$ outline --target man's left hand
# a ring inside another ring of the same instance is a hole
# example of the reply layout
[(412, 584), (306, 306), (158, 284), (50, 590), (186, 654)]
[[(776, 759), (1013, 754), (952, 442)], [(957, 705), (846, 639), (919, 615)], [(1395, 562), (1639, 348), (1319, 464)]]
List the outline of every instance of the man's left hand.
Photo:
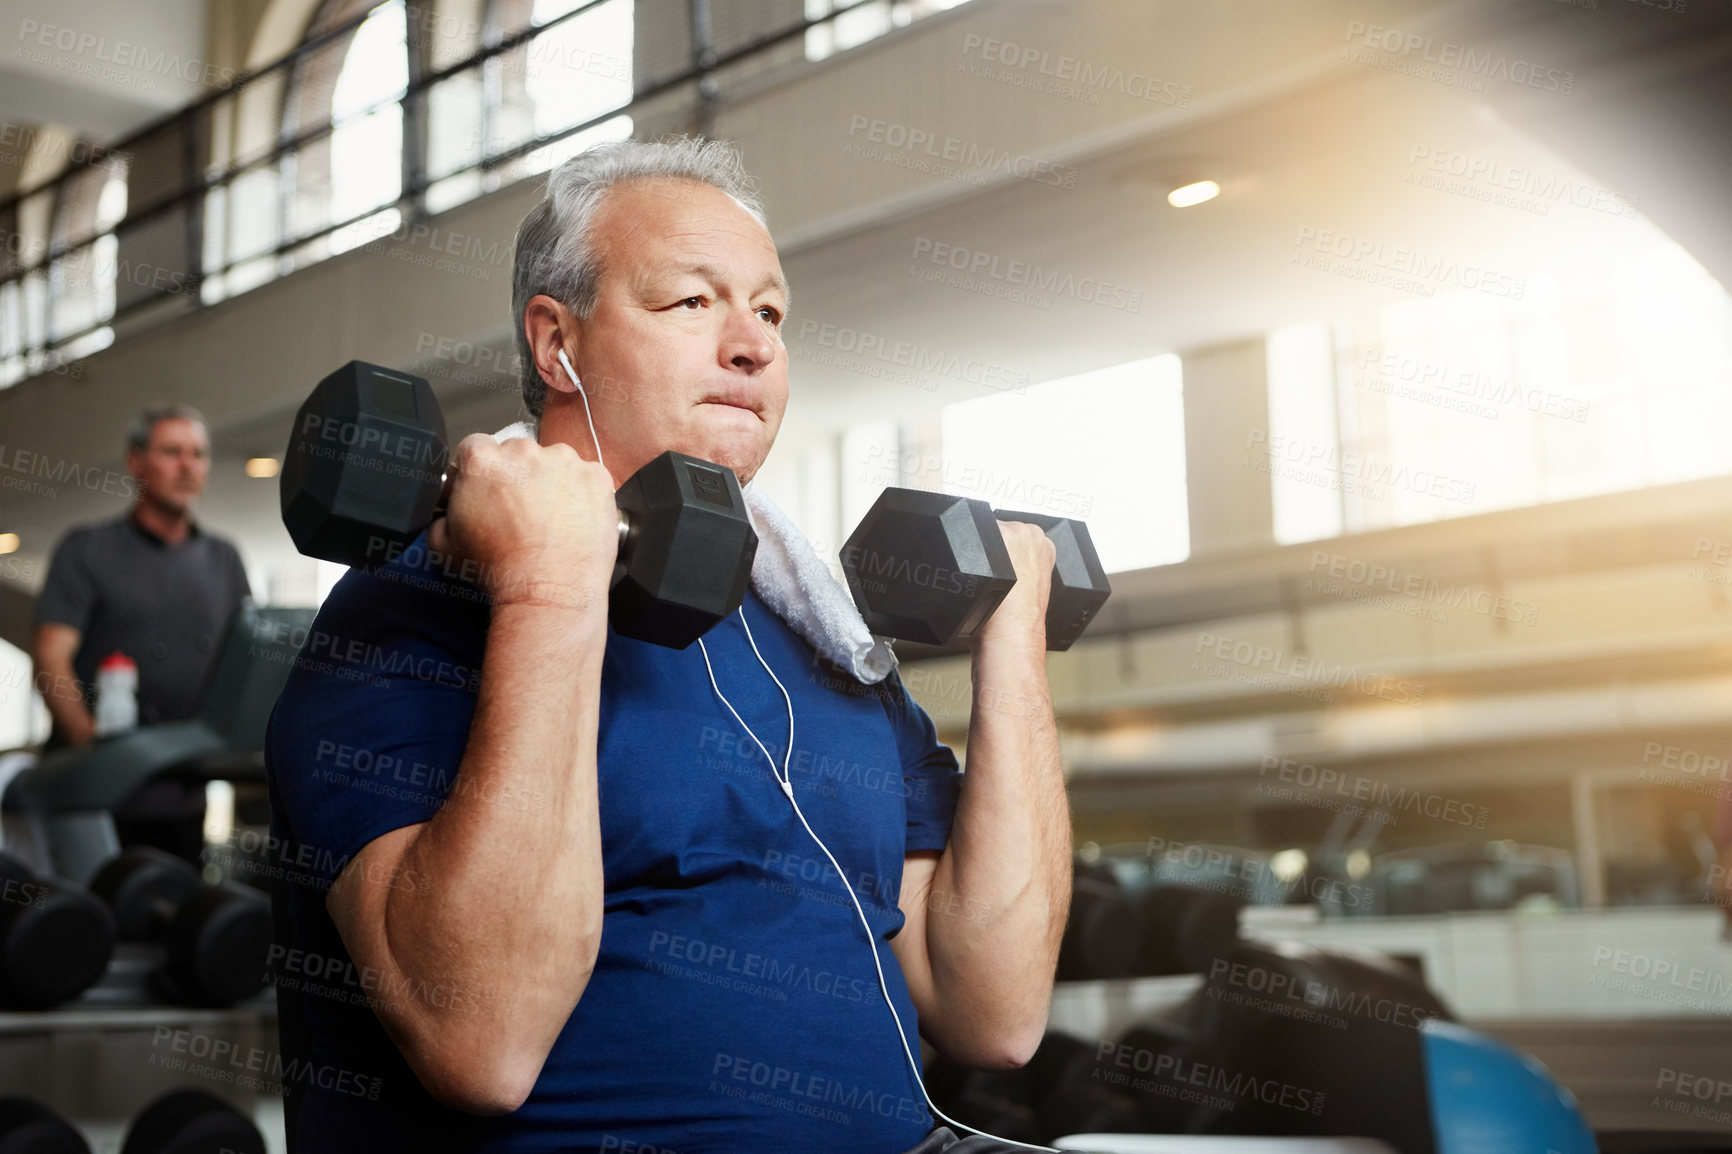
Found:
[(1056, 559), (1056, 548), (1040, 527), (1029, 522), (998, 521), (1016, 576), (1016, 583), (977, 635), (976, 647), (990, 640), (995, 645), (1011, 642), (1032, 643), (1036, 652), (1044, 652), (1046, 645), (1045, 619), (1050, 591), (1051, 575)]

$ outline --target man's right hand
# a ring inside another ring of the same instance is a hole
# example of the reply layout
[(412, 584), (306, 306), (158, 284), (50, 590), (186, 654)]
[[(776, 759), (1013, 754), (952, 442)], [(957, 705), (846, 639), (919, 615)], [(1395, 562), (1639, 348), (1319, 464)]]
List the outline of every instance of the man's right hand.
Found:
[(453, 456), (457, 466), (445, 514), (429, 526), (429, 548), (439, 554), (475, 563), (478, 581), (497, 605), (518, 603), (583, 608), (605, 603), (618, 550), (618, 516), (611, 476), (602, 465), (584, 460), (567, 444), (541, 445), (527, 437), (501, 442), (485, 434), (472, 434), (459, 443)]

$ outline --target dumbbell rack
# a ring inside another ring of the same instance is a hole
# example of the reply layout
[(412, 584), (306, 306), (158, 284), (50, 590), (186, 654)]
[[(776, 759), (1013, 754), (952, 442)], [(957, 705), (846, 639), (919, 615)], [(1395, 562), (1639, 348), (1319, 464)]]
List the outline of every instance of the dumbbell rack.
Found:
[(277, 1013), (273, 989), (228, 1010), (199, 1009), (151, 1002), (145, 977), (152, 962), (147, 953), (122, 944), (103, 980), (72, 1002), (51, 1011), (0, 1012), (0, 1088), (36, 1099), (58, 1112), (85, 1135), (94, 1154), (118, 1154), (130, 1122), (144, 1105), (169, 1090), (192, 1086), (216, 1095), (252, 1117), (265, 1137), (270, 1154), (286, 1152), (281, 1098), (229, 1082), (230, 1064), (194, 1058), (191, 1039), (197, 1037), (200, 1050), (223, 1041), (240, 1054), (279, 1052)]

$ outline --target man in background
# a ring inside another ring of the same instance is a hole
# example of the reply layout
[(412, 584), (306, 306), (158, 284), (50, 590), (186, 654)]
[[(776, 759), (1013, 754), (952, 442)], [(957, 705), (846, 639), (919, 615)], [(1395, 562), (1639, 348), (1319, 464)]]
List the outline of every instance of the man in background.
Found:
[[(210, 449), (205, 420), (197, 410), (182, 404), (159, 404), (143, 410), (128, 430), (126, 464), (135, 487), (135, 502), (122, 518), (70, 530), (56, 547), (37, 607), (32, 652), (36, 678), (54, 725), (45, 749), (88, 746), (95, 740), (94, 711), (97, 663), (112, 653), (123, 653), (138, 665), (138, 723), (143, 726), (193, 717), (232, 616), (251, 592), (240, 557), (233, 545), (204, 531), (191, 514), (208, 478)], [(203, 791), (164, 782), (148, 783), (114, 818), (123, 844), (146, 842), (196, 860), (200, 846)]]

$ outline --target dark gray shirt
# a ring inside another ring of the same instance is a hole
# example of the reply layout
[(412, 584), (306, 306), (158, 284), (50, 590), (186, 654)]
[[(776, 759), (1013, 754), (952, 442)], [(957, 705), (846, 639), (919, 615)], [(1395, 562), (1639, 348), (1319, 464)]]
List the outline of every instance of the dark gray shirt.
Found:
[(192, 718), (222, 642), (229, 618), (251, 592), (240, 556), (231, 543), (194, 528), (182, 543), (169, 545), (128, 516), (110, 522), (72, 529), (57, 546), (36, 609), (36, 621), (61, 623), (79, 630), (83, 636), (72, 665), (89, 701), (94, 701), (96, 668), (101, 659), (118, 651), (134, 659), (139, 671), (138, 697), (140, 725)]

